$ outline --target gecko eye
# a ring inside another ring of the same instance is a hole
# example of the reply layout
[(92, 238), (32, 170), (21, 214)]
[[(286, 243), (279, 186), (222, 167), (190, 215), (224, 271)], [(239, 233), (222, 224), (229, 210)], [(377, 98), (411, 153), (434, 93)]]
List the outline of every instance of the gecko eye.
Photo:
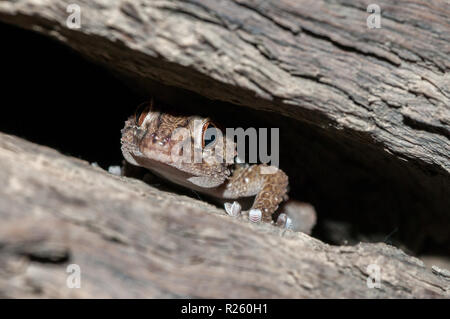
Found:
[(147, 115), (150, 111), (151, 107), (151, 104), (147, 103), (142, 103), (137, 109), (135, 113), (135, 122), (137, 126), (141, 126), (143, 123)]
[(203, 148), (214, 145), (218, 137), (218, 134), (220, 134), (220, 132), (218, 128), (212, 123), (211, 122), (207, 122), (203, 127), (203, 133), (202, 144)]

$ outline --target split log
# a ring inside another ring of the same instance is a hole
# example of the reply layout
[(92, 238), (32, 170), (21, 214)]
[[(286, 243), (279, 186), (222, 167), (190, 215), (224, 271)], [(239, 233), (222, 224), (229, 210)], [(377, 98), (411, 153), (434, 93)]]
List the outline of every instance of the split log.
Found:
[(366, 135), (399, 157), (431, 164), (449, 173), (450, 83), (448, 72), (450, 65), (449, 6), (443, 1), (398, 1), (395, 5), (386, 0), (378, 2), (382, 10), (382, 28), (368, 29), (365, 1), (336, 0), (282, 1), (232, 0), (152, 1), (85, 1), (79, 1), (81, 12), (81, 29), (69, 29), (66, 24), (69, 15), (65, 1), (2, 1), (0, 8), (0, 20), (48, 34), (96, 61), (137, 78), (149, 78), (165, 84), (191, 90), (209, 98), (276, 112), (323, 127), (329, 124), (356, 136)]
[[(64, 156), (53, 150), (4, 134), (0, 134), (0, 178), (4, 185), (0, 190), (0, 297), (85, 298), (179, 298), (183, 297), (202, 298), (393, 298), (425, 298), (450, 297), (450, 280), (445, 271), (427, 269), (421, 261), (385, 244), (361, 244), (354, 246), (330, 246), (305, 234), (286, 231), (268, 224), (252, 224), (248, 221), (227, 216), (224, 211), (198, 200), (158, 190), (138, 180), (112, 175), (84, 161)], [(80, 288), (69, 288), (70, 280), (67, 266), (74, 264), (80, 268)], [(379, 265), (380, 288), (368, 288), (367, 283), (372, 265)]]
[[(450, 248), (450, 209), (450, 80), (448, 71), (450, 64), (450, 9), (446, 1), (377, 1), (381, 9), (381, 29), (368, 29), (366, 1), (342, 0), (279, 1), (233, 0), (147, 1), (141, 0), (101, 1), (79, 0), (81, 24), (79, 29), (68, 29), (68, 1), (0, 1), (0, 20), (45, 34), (69, 46), (91, 60), (103, 65), (145, 92), (186, 107), (186, 94), (174, 94), (173, 88), (181, 89), (215, 101), (204, 107), (212, 114), (224, 110), (224, 118), (237, 119), (248, 109), (270, 112), (281, 117), (267, 115), (269, 126), (282, 128), (282, 168), (290, 175), (291, 196), (314, 204), (321, 216), (358, 224), (358, 230), (387, 235), (397, 228), (396, 236), (411, 250), (419, 251), (425, 242), (431, 241)], [(230, 110), (233, 105), (239, 108), (239, 117), (232, 116)]]
[[(397, 228), (399, 240), (410, 249), (418, 251), (429, 240), (450, 248), (450, 80), (448, 73), (450, 62), (450, 10), (445, 1), (377, 1), (382, 10), (380, 29), (367, 29), (366, 1), (336, 0), (283, 1), (229, 0), (149, 1), (140, 0), (78, 1), (81, 11), (80, 29), (70, 29), (67, 25), (67, 1), (6, 1), (0, 1), (0, 21), (48, 35), (114, 72), (143, 92), (182, 106), (187, 97), (204, 102), (207, 110), (233, 122), (238, 119), (226, 114), (236, 108), (243, 117), (246, 110), (255, 109), (246, 120), (281, 128), (282, 167), (290, 176), (291, 197), (312, 202), (321, 218), (327, 217), (359, 223), (359, 229), (388, 234)], [(0, 172), (8, 182), (0, 201), (1, 214), (5, 215), (0, 232), (4, 259), (12, 272), (2, 272), (0, 294), (10, 296), (36, 295), (49, 296), (200, 296), (259, 297), (342, 296), (351, 297), (426, 296), (449, 295), (445, 279), (437, 279), (416, 260), (389, 246), (364, 244), (354, 247), (331, 247), (304, 235), (280, 234), (274, 230), (235, 221), (205, 211), (221, 214), (213, 207), (157, 191), (136, 181), (108, 177), (80, 162), (62, 157), (52, 151), (20, 142), (14, 149), (11, 137), (3, 137), (7, 158), (23, 159), (21, 169), (12, 163)], [(59, 290), (66, 277), (59, 266), (73, 261), (83, 266), (85, 290)], [(367, 263), (382, 259), (383, 289), (368, 290), (365, 284)], [(37, 163), (25, 158), (30, 152), (36, 155)], [(165, 198), (176, 199), (179, 203), (159, 202)], [(231, 252), (231, 262), (223, 256), (224, 251)], [(92, 180), (93, 173), (105, 185)]]

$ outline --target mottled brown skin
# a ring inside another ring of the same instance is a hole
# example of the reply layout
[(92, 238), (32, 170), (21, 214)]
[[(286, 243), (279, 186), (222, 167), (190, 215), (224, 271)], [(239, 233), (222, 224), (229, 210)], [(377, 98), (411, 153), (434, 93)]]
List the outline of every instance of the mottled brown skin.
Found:
[[(259, 165), (237, 164), (233, 161), (236, 155), (236, 147), (235, 142), (224, 137), (216, 139), (212, 147), (205, 145), (204, 136), (205, 127), (216, 127), (209, 118), (203, 118), (196, 116), (186, 116), (163, 112), (157, 110), (151, 102), (142, 112), (140, 111), (128, 119), (122, 132), (122, 151), (125, 158), (131, 164), (147, 168), (156, 174), (180, 185), (217, 198), (235, 200), (256, 196), (251, 209), (259, 209), (262, 214), (262, 220), (268, 222), (272, 221), (272, 215), (282, 201), (287, 200), (288, 178), (286, 174), (278, 168), (269, 167), (275, 171), (268, 174), (260, 170), (269, 166), (263, 164)], [(191, 142), (191, 161), (187, 162), (178, 160), (170, 154), (181, 154), (178, 147), (185, 142)], [(197, 163), (192, 161), (194, 152), (203, 152), (205, 154), (202, 161)], [(222, 162), (215, 160), (218, 153), (227, 160)], [(185, 135), (176, 134), (181, 129), (191, 134)]]
[(272, 221), (272, 215), (278, 208), (279, 204), (283, 201), (288, 199), (287, 193), (288, 187), (288, 177), (283, 171), (278, 169), (274, 174), (262, 174), (260, 171), (261, 168), (268, 165), (261, 164), (263, 165), (252, 165), (245, 167), (241, 165), (234, 165), (233, 173), (226, 184), (225, 198), (236, 199), (241, 197), (256, 196), (251, 209), (260, 209), (262, 213), (262, 219), (267, 222)]

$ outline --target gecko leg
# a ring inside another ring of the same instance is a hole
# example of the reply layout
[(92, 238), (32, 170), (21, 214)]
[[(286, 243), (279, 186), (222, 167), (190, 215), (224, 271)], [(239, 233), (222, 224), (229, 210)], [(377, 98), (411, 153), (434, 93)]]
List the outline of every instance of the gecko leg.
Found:
[(258, 222), (258, 215), (265, 222), (272, 222), (272, 215), (277, 209), (281, 202), (288, 199), (287, 193), (288, 187), (288, 177), (282, 170), (262, 164), (262, 165), (241, 166), (236, 168), (228, 183), (224, 195), (228, 198), (232, 198), (256, 196), (249, 213), (251, 221)]

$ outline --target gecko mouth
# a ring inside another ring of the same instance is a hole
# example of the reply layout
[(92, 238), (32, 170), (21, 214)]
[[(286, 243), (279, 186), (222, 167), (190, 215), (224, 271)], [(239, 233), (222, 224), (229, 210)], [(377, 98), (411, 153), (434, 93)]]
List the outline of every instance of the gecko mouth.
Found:
[[(318, 212), (318, 226), (313, 235), (332, 244), (353, 243), (363, 240), (383, 241), (407, 248), (414, 252), (420, 253), (437, 250), (450, 255), (448, 227), (450, 220), (445, 213), (450, 206), (448, 192), (448, 180), (441, 169), (429, 164), (400, 160), (374, 143), (369, 136), (349, 131), (327, 130), (277, 114), (251, 110), (235, 104), (208, 100), (204, 97), (155, 82), (145, 82), (146, 90), (139, 89), (145, 81), (122, 74), (112, 75), (103, 68), (88, 62), (68, 49), (41, 36), (0, 24), (2, 39), (22, 38), (22, 47), (9, 46), (4, 48), (5, 61), (17, 61), (17, 65), (23, 63), (28, 75), (24, 77), (18, 75), (17, 69), (3, 70), (6, 78), (17, 81), (26, 93), (17, 101), (17, 95), (10, 95), (9, 99), (17, 104), (27, 106), (27, 116), (23, 116), (23, 108), (3, 108), (0, 120), (0, 130), (55, 148), (66, 154), (76, 156), (106, 168), (110, 165), (120, 165), (123, 160), (120, 142), (120, 132), (126, 119), (134, 112), (134, 108), (149, 97), (148, 92), (155, 92), (157, 97), (192, 113), (198, 112), (221, 119), (226, 127), (280, 127), (280, 166), (288, 175), (291, 188), (290, 197), (312, 203)], [(42, 46), (49, 48), (42, 56), (37, 55), (32, 59), (24, 53)], [(48, 91), (48, 83), (42, 83), (40, 76), (43, 72), (53, 78), (51, 94), (41, 94)], [(75, 87), (78, 94), (67, 96), (67, 87)], [(70, 70), (73, 77), (67, 75), (67, 65), (71, 65)], [(39, 102), (45, 102), (46, 107), (35, 107)], [(63, 64), (56, 63), (61, 56), (65, 57)], [(78, 82), (75, 78), (86, 79), (83, 83)], [(61, 117), (69, 109), (70, 115)], [(305, 111), (305, 120), (310, 115)], [(139, 152), (133, 148), (128, 152)], [(221, 84), (223, 89), (231, 89)], [(57, 81), (63, 77), (66, 81)], [(5, 90), (2, 94), (11, 94)], [(58, 114), (58, 121), (53, 120)]]

